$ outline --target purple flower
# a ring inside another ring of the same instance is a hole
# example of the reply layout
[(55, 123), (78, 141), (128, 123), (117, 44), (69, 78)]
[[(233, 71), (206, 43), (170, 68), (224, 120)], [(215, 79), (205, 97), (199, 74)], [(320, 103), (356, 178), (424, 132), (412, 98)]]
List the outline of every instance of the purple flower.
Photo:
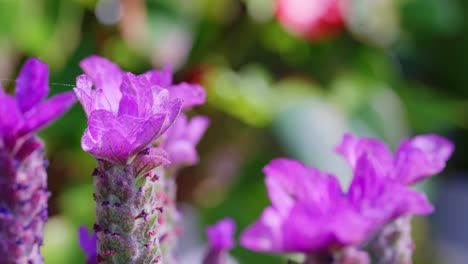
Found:
[(81, 61), (81, 66), (87, 75), (82, 75), (77, 78), (75, 91), (88, 117), (88, 127), (85, 131), (82, 141), (82, 148), (96, 157), (121, 164), (126, 164), (127, 160), (152, 143), (166, 131), (175, 120), (180, 112), (183, 98), (172, 98), (166, 88), (163, 78), (159, 78), (160, 72), (154, 71), (136, 76), (130, 73), (125, 73), (115, 64), (102, 57), (92, 56)]
[(234, 247), (235, 243), (234, 240), (235, 226), (235, 222), (230, 218), (226, 218), (221, 220), (215, 224), (207, 228), (206, 232), (211, 248), (218, 250), (228, 250)]
[(348, 192), (344, 193), (341, 189), (337, 180), (333, 175), (322, 173), (314, 168), (305, 166), (297, 161), (285, 159), (276, 159), (264, 168), (264, 172), (267, 176), (265, 181), (272, 205), (264, 210), (258, 221), (244, 231), (241, 236), (241, 244), (245, 247), (253, 250), (279, 253), (286, 252), (318, 252), (358, 245), (371, 238), (374, 233), (388, 223), (403, 215), (431, 213), (432, 207), (423, 194), (412, 190), (402, 184), (380, 176), (368, 155), (361, 155), (355, 165), (355, 174)]
[(54, 96), (48, 100), (44, 100), (48, 93), (48, 69), (46, 64), (35, 58), (32, 58), (27, 60), (20, 72), (16, 81), (15, 97), (4, 93), (2, 86), (0, 89), (0, 147), (4, 147), (11, 151), (18, 139), (47, 125), (57, 118), (72, 106), (76, 99), (73, 93), (69, 92), (64, 93)]
[(196, 146), (201, 139), (209, 124), (209, 118), (202, 116), (196, 116), (189, 120), (185, 114), (181, 114), (171, 128), (166, 133), (166, 138), (164, 142), (163, 147), (169, 155), (172, 164), (172, 166), (179, 165), (193, 165), (198, 162), (198, 155), (196, 150)]
[(86, 227), (82, 226), (78, 229), (79, 240), (79, 244), (86, 256), (87, 264), (97, 264), (97, 235), (93, 232), (89, 233)]
[(354, 169), (359, 158), (362, 154), (367, 153), (370, 160), (378, 171), (378, 174), (403, 183), (410, 184), (420, 181), (429, 176), (439, 173), (445, 166), (446, 162), (450, 157), (454, 150), (453, 144), (448, 140), (442, 137), (435, 135), (420, 135), (410, 139), (403, 140), (397, 149), (394, 157), (384, 143), (376, 139), (366, 138), (359, 138), (349, 134), (345, 134), (342, 141), (336, 150), (339, 154), (343, 155), (350, 165)]

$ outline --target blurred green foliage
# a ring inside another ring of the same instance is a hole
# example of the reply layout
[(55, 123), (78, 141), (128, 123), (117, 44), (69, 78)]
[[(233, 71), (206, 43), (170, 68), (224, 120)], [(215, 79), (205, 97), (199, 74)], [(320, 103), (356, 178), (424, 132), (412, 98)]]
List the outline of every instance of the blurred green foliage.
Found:
[[(207, 104), (193, 111), (211, 116), (211, 127), (200, 145), (201, 161), (198, 166), (185, 169), (178, 179), (180, 200), (198, 208), (202, 225), (196, 234), (203, 236), (203, 227), (225, 216), (234, 217), (240, 231), (254, 221), (268, 202), (261, 169), (272, 158), (280, 156), (294, 157), (323, 169), (338, 173), (344, 185), (349, 181), (349, 170), (331, 151), (342, 132), (349, 131), (384, 139), (393, 146), (403, 137), (416, 133), (433, 132), (448, 134), (457, 144), (458, 150), (449, 166), (453, 169), (466, 169), (465, 155), (468, 136), (468, 76), (466, 72), (468, 59), (468, 12), (468, 2), (459, 0), (388, 0), (395, 9), (388, 21), (398, 20), (390, 26), (379, 23), (376, 31), (360, 31), (350, 25), (350, 30), (319, 42), (311, 42), (289, 35), (274, 18), (274, 0), (211, 0), (189, 1), (181, 0), (121, 1), (122, 12), (116, 25), (103, 25), (96, 15), (95, 7), (103, 1), (89, 0), (60, 1), (56, 0), (0, 1), (0, 74), (3, 86), (10, 87), (21, 62), (28, 56), (36, 56), (48, 63), (51, 70), (51, 93), (72, 89), (75, 77), (81, 73), (78, 64), (81, 59), (93, 53), (104, 55), (117, 62), (125, 69), (139, 72), (171, 63), (176, 71), (176, 79), (203, 83), (208, 93)], [(78, 248), (76, 230), (79, 225), (92, 226), (94, 214), (91, 172), (94, 166), (94, 160), (80, 149), (80, 137), (87, 124), (83, 113), (78, 104), (63, 118), (41, 133), (47, 143), (47, 153), (51, 163), (49, 181), (52, 196), (43, 252), (48, 264), (69, 263), (83, 263), (84, 257)], [(238, 247), (231, 254), (241, 263), (285, 263), (284, 258), (254, 253)], [(427, 232), (419, 229), (416, 240), (427, 242), (417, 249), (416, 263), (431, 263), (424, 249), (430, 246)], [(375, 23), (384, 13), (365, 13), (360, 19), (366, 23)], [(222, 191), (217, 200), (201, 190)], [(365, 12), (375, 12), (369, 6)]]

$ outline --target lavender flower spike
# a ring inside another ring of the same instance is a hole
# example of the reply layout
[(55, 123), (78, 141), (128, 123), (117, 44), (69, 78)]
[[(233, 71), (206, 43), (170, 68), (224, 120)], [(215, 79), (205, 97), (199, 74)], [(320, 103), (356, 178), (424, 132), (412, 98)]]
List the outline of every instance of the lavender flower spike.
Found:
[(35, 132), (53, 121), (66, 111), (75, 101), (74, 93), (64, 93), (53, 97), (48, 100), (44, 100), (48, 93), (48, 70), (46, 64), (32, 57), (24, 65), (18, 76), (16, 85), (15, 96), (7, 95), (0, 86), (0, 253), (3, 263), (30, 263), (37, 264), (44, 263), (39, 250), (43, 242), (43, 230), (44, 224), (47, 219), (47, 202), (48, 198), (46, 166), (47, 162), (44, 158), (44, 146), (41, 140), (36, 136)]
[(235, 231), (235, 223), (231, 218), (226, 218), (221, 220), (212, 226), (208, 227), (206, 231), (210, 245), (210, 248), (208, 252), (203, 261), (203, 264), (223, 264), (227, 263), (227, 251), (234, 247), (235, 245), (234, 239), (233, 239)]
[(82, 148), (97, 159), (98, 167), (94, 172), (95, 180), (96, 222), (93, 229), (97, 235), (97, 257), (99, 262), (106, 263), (162, 263), (160, 244), (161, 237), (160, 224), (163, 220), (161, 216), (164, 210), (164, 202), (158, 195), (163, 187), (164, 166), (169, 164), (168, 155), (163, 149), (153, 146), (157, 141), (175, 121), (182, 107), (182, 100), (172, 96), (167, 88), (167, 80), (156, 70), (138, 76), (123, 72), (116, 64), (97, 56), (92, 56), (83, 60), (80, 64), (86, 75), (82, 75), (77, 78), (75, 92), (88, 117), (88, 126), (82, 138)]

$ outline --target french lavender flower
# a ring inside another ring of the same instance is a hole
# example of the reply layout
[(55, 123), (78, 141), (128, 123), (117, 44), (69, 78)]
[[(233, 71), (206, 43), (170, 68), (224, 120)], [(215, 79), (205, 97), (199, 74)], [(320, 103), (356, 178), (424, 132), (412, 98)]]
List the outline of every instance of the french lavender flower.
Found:
[(235, 223), (231, 218), (226, 218), (221, 220), (212, 226), (211, 226), (206, 229), (206, 233), (210, 244), (210, 248), (205, 257), (202, 263), (205, 264), (227, 264), (227, 252), (235, 246), (234, 236), (235, 230)]
[(94, 156), (98, 162), (98, 167), (93, 174), (95, 178), (96, 222), (94, 228), (97, 235), (97, 260), (106, 263), (155, 263), (162, 262), (161, 242), (165, 240), (164, 228), (161, 226), (165, 221), (164, 213), (168, 202), (165, 181), (166, 176), (165, 167), (170, 164), (169, 154), (159, 146), (163, 144), (166, 132), (175, 121), (181, 110), (199, 104), (200, 97), (204, 102), (204, 91), (199, 85), (181, 84), (172, 85), (172, 77), (169, 70), (159, 71), (153, 70), (137, 76), (124, 72), (115, 64), (104, 58), (92, 56), (83, 60), (80, 65), (86, 74), (78, 77), (75, 92), (88, 117), (88, 126), (82, 139), (82, 148)]
[[(241, 245), (252, 250), (276, 253), (301, 252), (306, 254), (305, 263), (369, 263), (369, 256), (359, 249), (378, 231), (401, 216), (430, 213), (433, 209), (431, 205), (422, 193), (412, 190), (403, 184), (381, 176), (371, 157), (367, 154), (363, 154), (356, 160), (354, 176), (348, 192), (343, 192), (337, 180), (333, 175), (322, 173), (314, 168), (306, 166), (296, 161), (285, 159), (275, 159), (263, 169), (266, 176), (265, 182), (272, 205), (264, 210), (258, 221), (244, 231), (241, 236)], [(359, 254), (349, 254), (349, 252), (359, 252)]]
[(3, 263), (34, 264), (43, 263), (43, 259), (40, 253), (40, 248), (43, 242), (43, 228), (48, 216), (47, 209), (47, 202), (50, 195), (47, 189), (47, 175), (46, 170), (47, 162), (44, 158), (44, 145), (35, 132), (52, 122), (72, 106), (76, 99), (73, 93), (64, 93), (54, 96), (48, 100), (44, 100), (48, 93), (48, 66), (34, 57), (26, 61), (17, 78), (15, 96), (7, 95), (0, 86), (0, 253)]
[[(356, 162), (359, 156), (365, 154), (369, 156), (373, 165), (377, 170), (380, 177), (384, 178), (390, 181), (397, 182), (407, 185), (415, 183), (442, 171), (454, 150), (453, 144), (445, 138), (435, 135), (420, 135), (413, 138), (403, 140), (397, 149), (394, 157), (390, 151), (383, 142), (375, 139), (367, 138), (359, 138), (349, 134), (345, 134), (342, 141), (335, 150), (343, 156), (356, 171)], [(411, 263), (411, 258), (414, 247), (411, 237), (411, 216), (403, 216), (384, 228), (379, 234), (375, 240), (373, 247), (375, 255), (381, 256), (379, 264), (407, 264)]]

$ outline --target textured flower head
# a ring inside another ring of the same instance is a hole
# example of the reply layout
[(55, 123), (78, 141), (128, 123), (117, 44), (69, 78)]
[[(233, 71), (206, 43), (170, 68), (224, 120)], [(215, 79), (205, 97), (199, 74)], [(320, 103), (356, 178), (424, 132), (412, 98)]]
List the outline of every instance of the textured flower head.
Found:
[(276, 17), (285, 28), (292, 33), (311, 40), (323, 38), (335, 33), (344, 27), (343, 0), (276, 0)]
[(235, 223), (231, 218), (226, 218), (222, 220), (211, 226), (206, 229), (206, 233), (210, 244), (212, 249), (219, 250), (229, 250), (235, 246), (234, 236), (235, 230)]
[(84, 150), (99, 158), (118, 163), (123, 163), (153, 142), (165, 132), (176, 119), (181, 109), (190, 107), (204, 102), (205, 96), (204, 90), (200, 86), (186, 84), (172, 85), (171, 74), (169, 70), (159, 71), (154, 70), (137, 76), (130, 73), (125, 73), (115, 64), (104, 58), (92, 56), (83, 60), (80, 64), (86, 75), (82, 75), (77, 78), (75, 92), (85, 111), (88, 116), (88, 126), (82, 139), (82, 146)]
[(208, 127), (209, 123), (209, 118), (202, 116), (196, 116), (189, 120), (185, 114), (181, 114), (170, 129), (166, 133), (166, 138), (164, 141), (163, 147), (168, 154), (171, 161), (171, 166), (184, 165), (193, 165), (198, 162), (198, 155), (196, 150), (196, 146)]
[(393, 155), (384, 143), (376, 139), (356, 137), (350, 134), (345, 134), (341, 143), (336, 147), (336, 151), (346, 159), (353, 169), (355, 169), (359, 158), (364, 154), (367, 154), (370, 161), (380, 176), (404, 183), (411, 184), (438, 173), (444, 169), (446, 162), (450, 157), (454, 150), (454, 145), (448, 140), (442, 137), (435, 135), (420, 135), (410, 139), (403, 140), (397, 149), (395, 156)]
[(97, 264), (97, 235), (93, 232), (89, 233), (86, 227), (82, 226), (78, 229), (79, 240), (79, 244), (86, 256), (87, 264)]
[(48, 93), (48, 69), (46, 64), (35, 58), (31, 58), (26, 61), (17, 78), (16, 82), (15, 97), (5, 93), (2, 87), (0, 87), (0, 146), (10, 150), (15, 146), (17, 139), (29, 134), (42, 128), (50, 123), (57, 118), (73, 105), (76, 99), (73, 93), (69, 92), (64, 93), (54, 96), (48, 100), (45, 99)]
[(241, 244), (251, 250), (281, 253), (286, 252), (318, 252), (333, 249), (359, 245), (371, 238), (375, 233), (387, 224), (404, 215), (426, 214), (432, 212), (432, 206), (422, 193), (412, 190), (402, 183), (380, 175), (380, 169), (373, 161), (367, 153), (362, 153), (355, 162), (355, 174), (348, 192), (343, 192), (335, 176), (319, 172), (314, 168), (306, 166), (297, 161), (285, 159), (276, 159), (265, 167), (267, 191), (272, 204), (264, 210), (258, 221), (245, 230), (241, 236)]

